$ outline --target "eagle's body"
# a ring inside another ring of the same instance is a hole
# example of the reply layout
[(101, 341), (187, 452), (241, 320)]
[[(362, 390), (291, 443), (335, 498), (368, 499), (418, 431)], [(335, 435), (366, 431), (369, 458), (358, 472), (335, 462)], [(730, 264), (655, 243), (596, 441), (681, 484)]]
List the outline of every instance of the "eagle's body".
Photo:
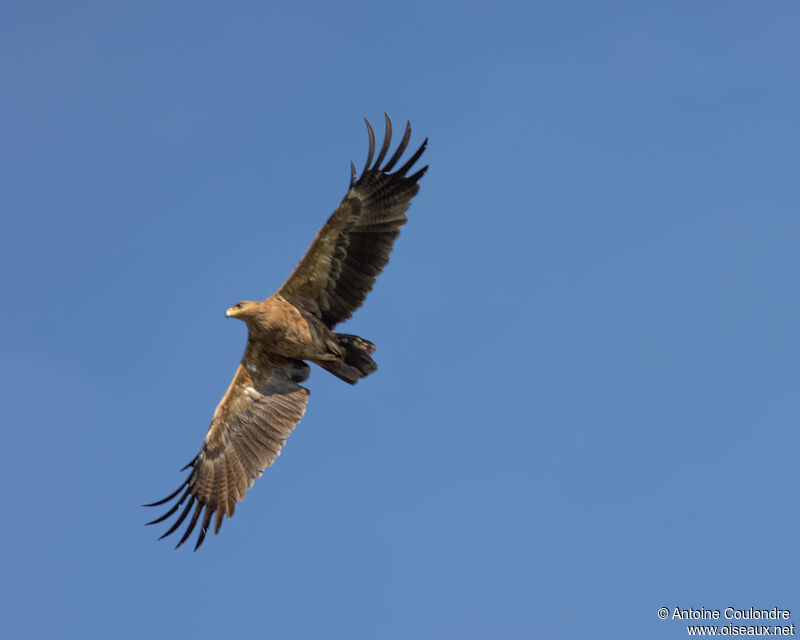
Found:
[(391, 124), (387, 116), (385, 138), (374, 165), (374, 134), (367, 122), (370, 143), (365, 169), (356, 181), (353, 167), (350, 187), (341, 204), (318, 233), (302, 260), (277, 292), (260, 302), (241, 302), (228, 309), (225, 316), (241, 319), (248, 326), (248, 339), (244, 355), (231, 384), (216, 409), (200, 453), (187, 467), (193, 468), (187, 480), (171, 496), (149, 506), (161, 505), (181, 495), (166, 513), (148, 525), (166, 520), (187, 502), (164, 537), (174, 532), (195, 508), (178, 546), (185, 542), (203, 515), (195, 550), (202, 544), (213, 515), (217, 534), (225, 516), (232, 518), (236, 503), (279, 454), (290, 432), (303, 416), (309, 392), (299, 384), (309, 377), (307, 361), (317, 364), (352, 385), (378, 368), (371, 356), (376, 345), (355, 335), (333, 333), (334, 326), (350, 317), (363, 302), (389, 258), (395, 240), (407, 220), (406, 212), (427, 166), (408, 177), (406, 174), (425, 150), (427, 140), (400, 169), (389, 173), (402, 156), (410, 137), (410, 125), (393, 156), (381, 167), (391, 141)]
[[(252, 344), (252, 357), (247, 351), (244, 358), (245, 364), (249, 371), (258, 368), (258, 354), (268, 354), (285, 358), (310, 361), (330, 371), (344, 380), (353, 384), (376, 369), (376, 365), (369, 356), (375, 350), (373, 344), (359, 337), (346, 334), (336, 334), (315, 315), (293, 305), (277, 292), (262, 302), (240, 302), (226, 312), (226, 316), (239, 318), (247, 324), (249, 335), (248, 346)], [(360, 368), (356, 367), (356, 362), (360, 364)]]
[(291, 304), (278, 294), (274, 294), (262, 302), (241, 303), (241, 310), (235, 309), (228, 312), (229, 317), (237, 317), (247, 324), (249, 336), (268, 352), (290, 358), (314, 361), (328, 353), (332, 333), (321, 321)]

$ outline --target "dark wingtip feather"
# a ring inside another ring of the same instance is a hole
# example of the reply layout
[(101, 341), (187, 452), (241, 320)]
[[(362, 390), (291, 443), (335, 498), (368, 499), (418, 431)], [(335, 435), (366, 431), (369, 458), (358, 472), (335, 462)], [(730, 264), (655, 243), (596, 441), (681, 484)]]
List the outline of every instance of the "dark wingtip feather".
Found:
[[(163, 500), (146, 506), (158, 506), (171, 499), (175, 498), (181, 490), (185, 488), (184, 492), (176, 502), (166, 513), (145, 525), (151, 525), (160, 523), (172, 516), (186, 502), (185, 506), (169, 529), (157, 539), (161, 540), (173, 534), (185, 521), (192, 507), (196, 507), (184, 533), (175, 547), (176, 549), (186, 542), (196, 525), (200, 514), (206, 505), (200, 502), (195, 496), (191, 495), (192, 489), (190, 485), (191, 474), (179, 489)], [(195, 550), (201, 545), (206, 535), (213, 510), (206, 508), (206, 513), (201, 528)]]
[(211, 517), (213, 512), (207, 506), (204, 516), (203, 521), (200, 528), (197, 541), (195, 545), (194, 550), (195, 552), (200, 547), (204, 540), (209, 526)]
[(377, 158), (371, 169), (375, 169), (379, 168), (390, 146), (392, 133), (392, 127), (391, 122), (387, 114), (384, 111), (385, 121), (385, 134), (383, 143)]
[(200, 514), (203, 509), (203, 504), (197, 501), (195, 510), (189, 523), (183, 535), (177, 544), (176, 543), (175, 549), (179, 548), (189, 537), (197, 523)]
[(351, 187), (355, 184), (356, 180), (356, 169), (354, 164), (351, 160), (351, 168), (350, 187)]
[(141, 505), (144, 507), (152, 507), (159, 506), (167, 502), (172, 499), (187, 485), (188, 479), (179, 486), (177, 490), (176, 490), (171, 494), (165, 498), (159, 501), (153, 503)]
[(146, 523), (146, 526), (156, 524), (163, 521), (173, 514), (180, 506), (184, 502), (190, 491), (188, 487), (185, 493), (181, 497), (168, 511), (158, 518), (150, 522)]
[(391, 171), (391, 170), (400, 158), (405, 150), (411, 135), (411, 130), (410, 121), (407, 121), (406, 127), (403, 138), (395, 152), (385, 166), (381, 170), (382, 172), (387, 173)]
[(408, 180), (415, 182), (419, 181), (424, 175), (427, 171), (430, 166), (426, 165), (420, 169), (420, 170), (408, 177)]
[(368, 132), (369, 138), (369, 145), (367, 157), (364, 169), (362, 173), (369, 169), (371, 164), (374, 153), (375, 145), (375, 141), (374, 132), (368, 120), (365, 117), (365, 121)]
[(414, 154), (403, 166), (398, 169), (396, 173), (400, 175), (404, 175), (414, 164), (419, 158), (425, 150), (427, 146), (428, 141), (427, 137), (423, 142), (419, 148)]
[(183, 522), (187, 516), (194, 502), (193, 498), (187, 502), (185, 509), (181, 513), (177, 520), (173, 524), (168, 531), (158, 538), (160, 540), (170, 535), (176, 531)]

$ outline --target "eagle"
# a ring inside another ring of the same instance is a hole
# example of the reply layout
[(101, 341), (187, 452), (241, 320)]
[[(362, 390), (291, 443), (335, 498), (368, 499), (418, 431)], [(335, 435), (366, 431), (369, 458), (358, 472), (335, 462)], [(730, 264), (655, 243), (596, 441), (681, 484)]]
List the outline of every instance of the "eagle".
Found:
[(428, 165), (408, 175), (427, 147), (427, 138), (403, 165), (394, 170), (404, 153), (412, 134), (409, 122), (393, 155), (383, 164), (391, 145), (392, 125), (385, 113), (385, 137), (374, 163), (375, 137), (370, 123), (365, 119), (369, 142), (365, 166), (358, 178), (352, 161), (349, 189), (340, 204), (316, 235), (306, 253), (281, 287), (264, 301), (241, 301), (225, 311), (226, 317), (239, 319), (247, 324), (248, 336), (244, 354), (230, 385), (215, 410), (199, 454), (180, 471), (191, 470), (178, 489), (162, 500), (144, 506), (154, 507), (175, 501), (165, 513), (147, 525), (161, 523), (177, 513), (177, 518), (159, 540), (173, 534), (189, 518), (188, 524), (175, 548), (185, 543), (200, 522), (195, 551), (204, 541), (213, 515), (215, 536), (219, 531), (225, 516), (230, 519), (248, 489), (278, 457), (289, 435), (304, 415), (310, 391), (301, 385), (310, 375), (310, 361), (352, 385), (378, 368), (372, 357), (376, 345), (360, 336), (333, 332), (335, 326), (349, 318), (364, 301), (387, 262), (401, 228), (406, 222), (411, 199), (416, 195)]

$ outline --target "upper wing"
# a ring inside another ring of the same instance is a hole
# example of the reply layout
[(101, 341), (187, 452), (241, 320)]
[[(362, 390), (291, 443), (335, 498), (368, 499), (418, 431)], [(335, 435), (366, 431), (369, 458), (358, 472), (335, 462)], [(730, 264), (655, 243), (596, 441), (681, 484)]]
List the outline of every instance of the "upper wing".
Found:
[(350, 188), (339, 206), (315, 237), (305, 255), (278, 292), (291, 303), (315, 315), (331, 328), (350, 317), (362, 303), (373, 286), (375, 279), (388, 262), (394, 242), (407, 219), (406, 214), (412, 198), (419, 190), (418, 180), (426, 173), (427, 165), (407, 178), (407, 173), (425, 150), (427, 139), (406, 163), (394, 172), (390, 172), (405, 151), (412, 131), (408, 123), (403, 139), (395, 152), (384, 166), (380, 166), (388, 151), (391, 139), (391, 124), (387, 115), (384, 141), (375, 163), (371, 164), (375, 148), (374, 133), (368, 121), (369, 148), (365, 167), (360, 177), (355, 180), (355, 167), (351, 165), (352, 170)]
[(157, 506), (172, 500), (183, 491), (177, 501), (164, 515), (147, 524), (154, 524), (169, 518), (186, 501), (185, 507), (169, 530), (160, 539), (173, 533), (184, 522), (194, 504), (194, 511), (186, 530), (176, 548), (187, 540), (205, 508), (195, 550), (203, 543), (213, 513), (215, 517), (214, 534), (219, 531), (224, 516), (233, 517), (236, 501), (241, 501), (253, 482), (278, 456), (288, 436), (304, 414), (309, 391), (298, 384), (309, 376), (309, 366), (300, 361), (288, 360), (278, 361), (259, 352), (249, 342), (245, 355), (226, 393), (217, 408), (199, 454), (184, 469), (191, 467), (192, 471), (184, 483), (167, 498), (147, 506)]

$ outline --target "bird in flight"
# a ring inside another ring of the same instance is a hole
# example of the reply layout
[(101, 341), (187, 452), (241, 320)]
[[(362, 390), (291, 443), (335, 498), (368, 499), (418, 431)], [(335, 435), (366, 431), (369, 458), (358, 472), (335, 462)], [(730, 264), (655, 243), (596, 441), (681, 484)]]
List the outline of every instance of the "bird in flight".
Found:
[(351, 385), (376, 370), (373, 343), (358, 336), (333, 332), (334, 327), (349, 318), (365, 299), (387, 262), (400, 229), (407, 221), (406, 213), (428, 165), (407, 176), (426, 148), (427, 139), (403, 165), (393, 171), (406, 149), (411, 135), (410, 122), (397, 149), (382, 166), (390, 147), (392, 127), (387, 115), (385, 137), (373, 164), (376, 136), (366, 120), (369, 142), (366, 164), (359, 178), (352, 162), (350, 185), (345, 197), (315, 237), (302, 259), (279, 289), (263, 301), (242, 301), (229, 308), (224, 315), (244, 321), (249, 329), (245, 351), (231, 383), (215, 411), (199, 454), (181, 470), (191, 469), (189, 475), (180, 487), (166, 498), (146, 506), (153, 507), (176, 501), (162, 516), (146, 524), (157, 524), (178, 513), (177, 518), (159, 540), (174, 533), (192, 515), (176, 547), (182, 546), (200, 521), (195, 550), (203, 543), (213, 515), (215, 535), (219, 531), (225, 516), (232, 518), (237, 504), (267, 466), (271, 466), (305, 411), (309, 391), (299, 384), (309, 377), (311, 361)]

